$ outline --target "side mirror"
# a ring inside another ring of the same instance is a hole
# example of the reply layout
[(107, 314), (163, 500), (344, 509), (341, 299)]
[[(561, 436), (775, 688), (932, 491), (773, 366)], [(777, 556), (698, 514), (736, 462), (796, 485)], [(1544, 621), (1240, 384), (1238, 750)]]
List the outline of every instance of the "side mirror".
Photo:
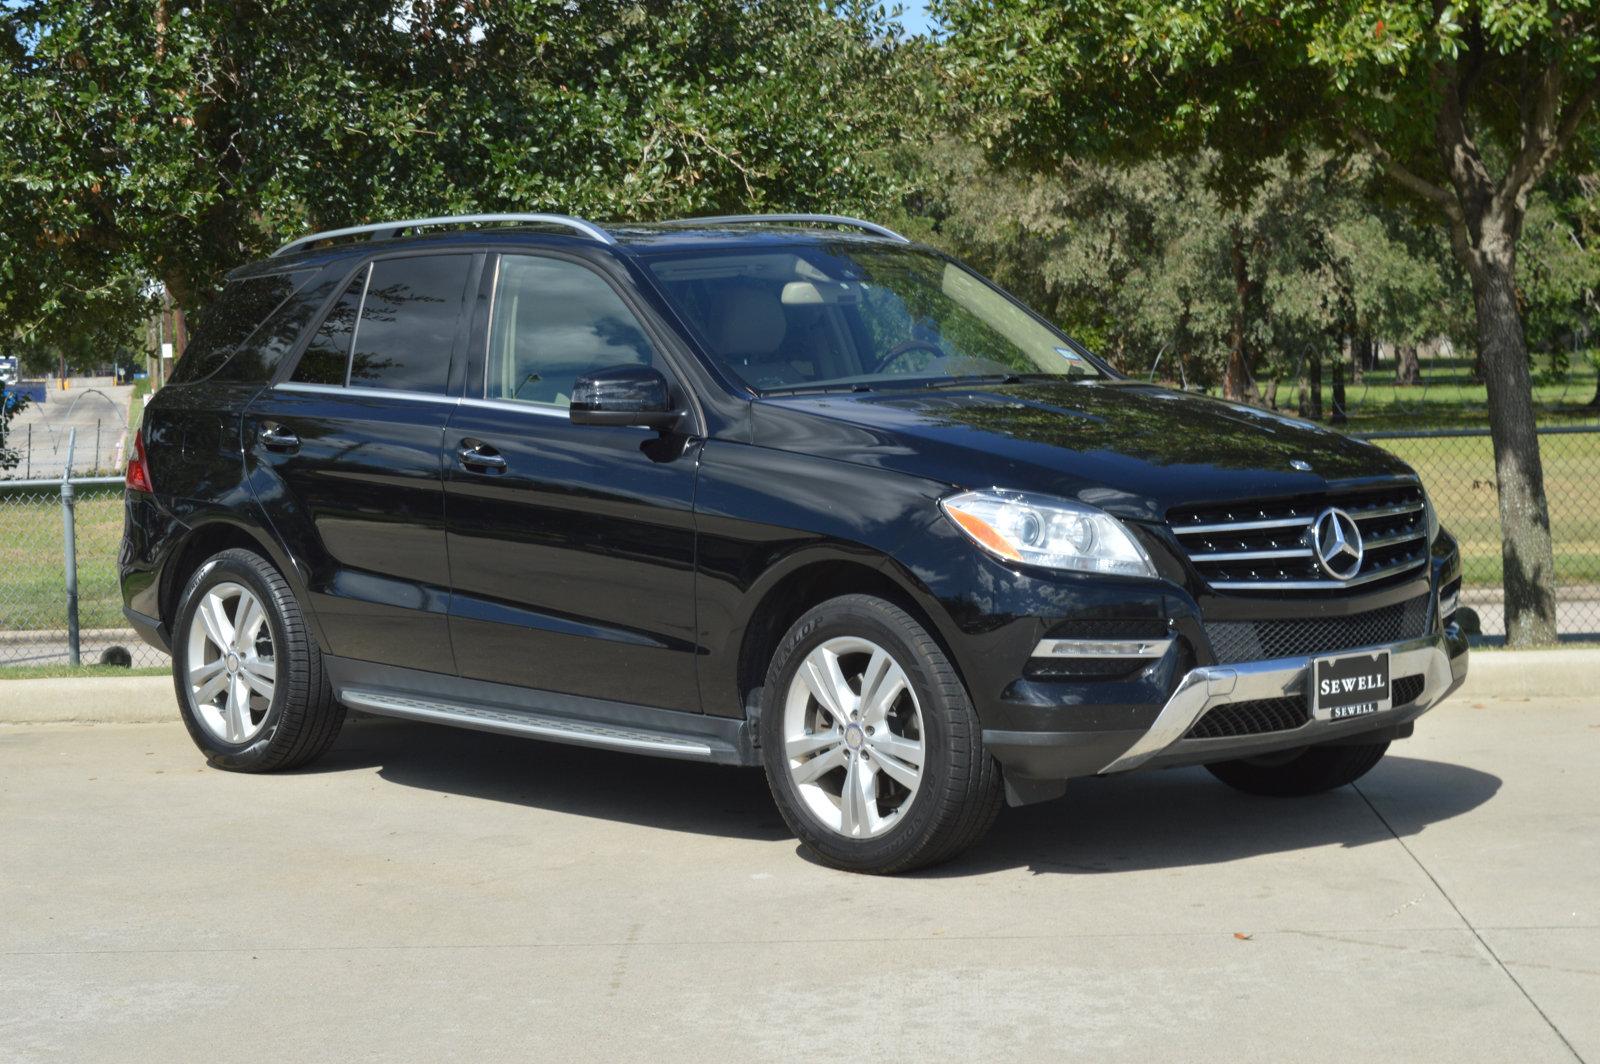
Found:
[(644, 427), (663, 431), (673, 430), (683, 418), (684, 410), (672, 408), (669, 386), (664, 376), (654, 367), (630, 364), (601, 369), (576, 378), (569, 408), (569, 417), (573, 424)]

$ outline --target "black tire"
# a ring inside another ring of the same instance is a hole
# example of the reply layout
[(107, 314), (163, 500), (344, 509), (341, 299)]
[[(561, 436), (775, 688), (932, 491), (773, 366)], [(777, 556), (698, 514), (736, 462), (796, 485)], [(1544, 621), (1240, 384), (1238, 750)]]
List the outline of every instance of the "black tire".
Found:
[(1204, 766), (1218, 779), (1236, 789), (1250, 794), (1271, 797), (1297, 797), (1320, 793), (1353, 783), (1377, 765), (1389, 746), (1388, 741), (1378, 743), (1311, 747), (1285, 759), (1268, 757), (1220, 762)]
[[(782, 816), (807, 850), (821, 862), (847, 871), (892, 875), (949, 860), (974, 844), (992, 827), (1003, 798), (999, 767), (983, 746), (981, 727), (967, 691), (942, 649), (912, 617), (891, 602), (865, 595), (847, 595), (827, 601), (802, 616), (784, 636), (774, 654), (764, 684), (759, 732), (763, 761), (771, 791)], [(807, 808), (790, 773), (783, 732), (784, 701), (792, 678), (808, 653), (825, 640), (840, 636), (867, 638), (889, 652), (903, 668), (921, 709), (925, 761), (919, 786), (899, 822), (875, 838), (850, 838), (825, 825)]]
[[(244, 549), (228, 549), (209, 558), (191, 575), (180, 598), (172, 631), (174, 684), (182, 716), (192, 739), (214, 767), (241, 772), (267, 772), (302, 767), (323, 754), (336, 740), (344, 721), (345, 708), (336, 701), (323, 668), (319, 650), (294, 595), (277, 569), (259, 555)], [(198, 719), (199, 710), (186, 673), (186, 645), (195, 613), (206, 591), (226, 581), (249, 587), (263, 604), (277, 668), (273, 692), (258, 733), (241, 744), (230, 743), (209, 730)]]

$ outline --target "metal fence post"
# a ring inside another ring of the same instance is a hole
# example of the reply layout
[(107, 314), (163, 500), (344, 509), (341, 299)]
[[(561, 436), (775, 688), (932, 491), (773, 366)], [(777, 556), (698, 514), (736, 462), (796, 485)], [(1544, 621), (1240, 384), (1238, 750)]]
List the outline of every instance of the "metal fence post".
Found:
[(66, 465), (61, 482), (60, 492), (63, 524), (63, 547), (66, 591), (69, 664), (74, 667), (80, 666), (79, 605), (75, 534), (75, 493), (71, 478), (76, 429), (69, 429)]

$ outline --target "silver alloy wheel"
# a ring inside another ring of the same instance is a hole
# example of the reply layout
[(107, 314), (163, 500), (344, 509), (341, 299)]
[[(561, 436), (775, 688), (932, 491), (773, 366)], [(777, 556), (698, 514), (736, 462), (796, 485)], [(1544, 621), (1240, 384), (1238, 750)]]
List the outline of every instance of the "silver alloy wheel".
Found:
[(904, 669), (886, 650), (867, 639), (837, 636), (815, 647), (800, 664), (786, 694), (782, 727), (790, 775), (803, 802), (819, 822), (851, 839), (878, 837), (895, 827), (910, 808), (922, 780), (925, 751), (920, 706)]
[(261, 732), (275, 690), (276, 664), (272, 636), (265, 609), (254, 591), (238, 583), (224, 582), (209, 589), (202, 598), (191, 620), (184, 665), (200, 723), (219, 740), (236, 744), (247, 742)]

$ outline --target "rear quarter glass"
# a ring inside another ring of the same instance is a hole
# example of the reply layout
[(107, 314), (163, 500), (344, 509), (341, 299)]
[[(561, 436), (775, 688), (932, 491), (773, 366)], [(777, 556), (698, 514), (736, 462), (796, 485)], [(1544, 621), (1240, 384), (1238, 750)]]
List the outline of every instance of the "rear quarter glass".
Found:
[(187, 384), (210, 377), (230, 359), (286, 301), (314, 275), (315, 271), (303, 270), (246, 278), (230, 282), (211, 304), (199, 312), (192, 337), (173, 371), (169, 384)]

